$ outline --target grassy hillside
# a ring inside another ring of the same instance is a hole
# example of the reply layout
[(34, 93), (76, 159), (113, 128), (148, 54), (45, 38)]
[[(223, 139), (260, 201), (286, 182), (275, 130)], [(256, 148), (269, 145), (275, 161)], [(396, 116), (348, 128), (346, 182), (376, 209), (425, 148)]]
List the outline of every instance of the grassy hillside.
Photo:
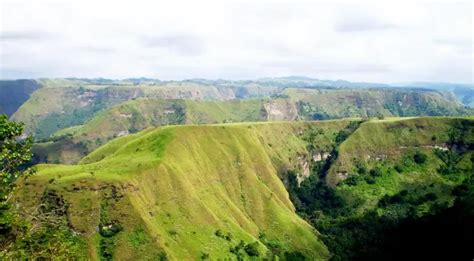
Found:
[(317, 119), (353, 117), (375, 117), (380, 115), (387, 116), (439, 116), (460, 115), (473, 112), (464, 108), (453, 96), (446, 93), (435, 91), (419, 89), (346, 89), (297, 89), (287, 88), (282, 94), (288, 96), (297, 103), (300, 115)]
[[(375, 117), (398, 116), (437, 115), (456, 115), (469, 113), (454, 100), (446, 99), (440, 92), (423, 90), (417, 91), (403, 89), (399, 90), (365, 89), (352, 90), (348, 89), (286, 89), (281, 96), (271, 98), (221, 101), (213, 100), (200, 100), (144, 99), (140, 98), (122, 103), (111, 108), (95, 114), (93, 118), (82, 126), (77, 126), (60, 130), (51, 138), (51, 142), (36, 145), (34, 151), (39, 162), (54, 162), (71, 163), (76, 162), (83, 156), (112, 138), (136, 132), (148, 127), (175, 124), (191, 124), (237, 122), (254, 121), (276, 121), (317, 120), (346, 117)], [(63, 121), (54, 117), (50, 120), (39, 121), (38, 131), (43, 133), (45, 129), (51, 130), (46, 123), (50, 122), (57, 125)], [(155, 91), (163, 87), (147, 87)], [(74, 121), (78, 121), (82, 117), (74, 117)], [(188, 88), (179, 86), (173, 88)], [(58, 150), (53, 148), (63, 148)]]
[[(271, 258), (275, 255), (288, 260), (303, 256), (310, 260), (332, 258), (336, 260), (382, 258), (387, 260), (426, 256), (435, 257), (437, 253), (450, 253), (451, 257), (470, 257), (474, 212), (472, 193), (474, 186), (474, 122), (472, 118), (389, 118), (382, 120), (338, 120), (314, 122), (240, 123), (209, 125), (172, 126), (145, 129), (141, 132), (114, 139), (82, 159), (78, 165), (38, 165), (38, 173), (19, 186), (15, 199), (26, 218), (35, 224), (36, 217), (52, 212), (68, 225), (45, 232), (50, 244), (56, 240), (47, 233), (71, 235), (63, 242), (75, 250), (74, 255), (96, 259), (102, 258), (131, 259), (139, 257), (146, 259), (161, 258), (178, 259)], [(31, 211), (45, 205), (49, 207), (39, 212)], [(42, 250), (48, 247), (40, 244), (34, 246)], [(435, 245), (439, 252), (428, 252)]]
[(50, 141), (36, 144), (33, 150), (39, 162), (54, 162), (71, 163), (76, 162), (93, 150), (111, 139), (139, 131), (148, 127), (169, 125), (215, 123), (254, 121), (265, 121), (272, 112), (266, 113), (264, 106), (266, 100), (244, 100), (220, 101), (173, 100), (142, 99), (138, 98), (118, 105), (99, 113), (86, 124), (60, 130), (54, 134)]
[[(296, 182), (290, 183), (290, 193), (300, 215), (304, 216), (324, 235), (323, 239), (336, 259), (346, 260), (351, 259), (363, 260), (375, 258), (386, 260), (397, 260), (411, 258), (439, 257), (438, 254), (464, 259), (473, 256), (469, 246), (474, 242), (472, 220), (474, 216), (474, 206), (470, 203), (474, 182), (474, 119), (470, 118), (419, 118), (375, 120), (364, 122), (350, 131), (340, 132), (334, 140), (334, 146), (327, 160), (320, 163), (312, 163), (310, 176), (297, 186)], [(438, 251), (432, 252), (433, 245), (437, 247)]]
[(186, 126), (171, 126), (145, 130), (141, 132), (116, 139), (101, 147), (83, 159), (79, 165), (38, 165), (38, 175), (33, 176), (19, 188), (16, 198), (22, 209), (31, 209), (52, 197), (61, 199), (53, 202), (64, 202), (68, 207), (66, 213), (69, 228), (80, 236), (77, 240), (88, 246), (80, 254), (93, 259), (112, 256), (117, 259), (166, 257), (179, 260), (206, 257), (213, 259), (257, 256), (268, 257), (276, 255), (289, 258), (304, 255), (311, 260), (328, 259), (329, 253), (314, 229), (297, 215), (282, 181), (286, 169), (300, 169), (303, 176), (307, 169), (307, 160), (313, 157), (307, 151), (306, 133), (316, 127), (324, 132), (317, 143), (328, 147), (338, 132), (347, 127), (350, 121), (328, 121), (309, 123), (263, 123)]

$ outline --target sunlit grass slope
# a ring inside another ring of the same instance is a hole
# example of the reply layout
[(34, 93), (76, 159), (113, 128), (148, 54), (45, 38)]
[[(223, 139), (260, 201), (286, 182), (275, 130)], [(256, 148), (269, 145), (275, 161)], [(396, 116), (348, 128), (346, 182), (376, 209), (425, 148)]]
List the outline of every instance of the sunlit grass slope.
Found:
[(329, 143), (338, 131), (346, 127), (349, 120), (308, 123), (266, 123), (177, 126), (169, 126), (156, 129), (147, 129), (139, 133), (118, 138), (101, 147), (83, 159), (79, 165), (39, 165), (37, 175), (31, 177), (19, 190), (18, 198), (25, 209), (40, 204), (44, 191), (53, 191), (62, 197), (69, 204), (68, 219), (72, 228), (87, 242), (88, 248), (84, 254), (90, 258), (99, 259), (103, 246), (103, 239), (97, 231), (100, 226), (119, 226), (123, 229), (112, 237), (114, 243), (111, 248), (115, 259), (151, 258), (165, 255), (169, 258), (178, 260), (195, 259), (208, 255), (211, 259), (236, 258), (229, 250), (242, 240), (247, 245), (255, 242), (260, 258), (298, 251), (313, 260), (329, 258), (328, 250), (318, 238), (318, 233), (297, 215), (280, 176), (281, 170), (297, 168), (297, 157), (308, 154), (307, 145), (302, 136), (306, 129), (317, 127), (325, 130), (327, 137), (321, 143)]
[[(350, 201), (362, 211), (376, 207), (380, 199), (386, 195), (392, 196), (406, 189), (412, 195), (421, 194), (431, 192), (439, 196), (438, 202), (449, 206), (453, 205), (453, 196), (448, 192), (461, 183), (472, 172), (474, 155), (472, 150), (474, 143), (474, 122), (471, 117), (459, 118), (436, 117), (430, 118), (407, 118), (369, 121), (364, 123), (339, 146), (339, 155), (326, 176), (326, 182), (332, 186), (339, 184), (336, 189), (342, 196)], [(456, 167), (459, 173), (450, 175), (440, 173), (440, 169), (447, 165), (436, 155), (438, 151), (449, 151), (452, 159), (456, 158)], [(424, 154), (426, 159), (417, 163), (414, 159), (416, 154)], [(417, 210), (423, 213), (423, 208), (429, 208), (429, 203), (421, 206)], [(348, 179), (353, 179), (350, 183), (341, 181)], [(378, 172), (370, 172), (368, 171), (378, 170)], [(457, 145), (451, 144), (455, 141)]]
[(266, 115), (262, 110), (265, 101), (260, 99), (246, 100), (218, 101), (176, 100), (144, 99), (136, 99), (125, 102), (99, 113), (85, 124), (60, 130), (53, 135), (52, 142), (46, 142), (35, 144), (34, 151), (40, 162), (59, 163), (75, 163), (88, 153), (115, 137), (137, 132), (148, 127), (152, 127), (168, 125), (236, 122), (250, 122), (267, 120)]

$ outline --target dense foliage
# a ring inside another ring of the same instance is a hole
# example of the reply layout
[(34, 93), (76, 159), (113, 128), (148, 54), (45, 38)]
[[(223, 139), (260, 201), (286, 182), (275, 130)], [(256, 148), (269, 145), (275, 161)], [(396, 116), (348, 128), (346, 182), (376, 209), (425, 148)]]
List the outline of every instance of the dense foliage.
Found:
[(9, 121), (5, 115), (0, 115), (0, 222), (0, 259), (31, 259), (70, 258), (78, 256), (82, 249), (82, 243), (77, 236), (72, 233), (68, 226), (66, 217), (67, 205), (62, 198), (53, 191), (46, 191), (41, 199), (42, 204), (38, 208), (25, 210), (24, 213), (15, 208), (11, 201), (16, 182), (20, 178), (25, 178), (35, 171), (27, 166), (32, 157), (31, 151), (32, 137), (22, 138), (23, 124)]
[[(328, 170), (337, 157), (338, 145), (348, 137), (350, 132), (340, 132), (334, 139), (334, 148), (330, 157), (323, 161), (313, 163), (312, 174), (299, 185), (293, 172), (288, 173), (290, 177), (289, 188), (290, 196), (300, 214), (313, 224), (323, 236), (323, 240), (333, 255), (332, 260), (398, 260), (418, 258), (423, 259), (437, 259), (444, 255), (450, 258), (458, 257), (466, 260), (472, 258), (474, 241), (474, 193), (474, 157), (472, 153), (472, 142), (467, 141), (472, 130), (472, 124), (468, 121), (459, 121), (449, 132), (448, 149), (435, 148), (428, 154), (419, 150), (406, 154), (397, 161), (387, 162), (378, 161), (371, 166), (355, 161), (355, 172), (336, 187), (329, 187), (324, 180)], [(386, 194), (380, 198), (375, 206), (367, 205), (374, 192), (365, 192), (366, 188), (384, 187), (383, 181), (394, 175), (407, 175), (408, 171), (426, 172), (432, 162), (439, 165), (436, 175), (440, 176), (439, 183), (434, 180), (428, 183), (408, 184), (395, 194)], [(353, 191), (348, 196), (342, 192)], [(458, 184), (453, 186), (448, 186), (444, 184)], [(315, 138), (318, 134), (308, 136)]]

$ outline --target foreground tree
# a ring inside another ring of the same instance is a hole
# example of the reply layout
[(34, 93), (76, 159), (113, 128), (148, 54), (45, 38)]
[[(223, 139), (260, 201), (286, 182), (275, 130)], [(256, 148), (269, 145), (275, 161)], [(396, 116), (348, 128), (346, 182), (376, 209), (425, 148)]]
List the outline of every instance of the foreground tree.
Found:
[(0, 183), (0, 204), (4, 204), (8, 203), (12, 191), (15, 185), (15, 182), (19, 177), (33, 173), (30, 168), (23, 168), (21, 167), (30, 162), (32, 158), (31, 148), (32, 144), (32, 137), (30, 136), (25, 139), (21, 139), (23, 131), (23, 124), (9, 121), (6, 115), (0, 115)]
[(1, 250), (7, 248), (9, 244), (15, 239), (15, 224), (18, 220), (15, 212), (12, 207), (10, 200), (17, 180), (22, 177), (25, 177), (33, 173), (33, 169), (26, 167), (26, 164), (30, 162), (32, 158), (31, 148), (32, 144), (32, 137), (22, 138), (23, 128), (23, 124), (9, 121), (6, 115), (0, 115), (0, 243)]
[(13, 195), (18, 179), (25, 178), (34, 173), (34, 169), (29, 167), (32, 156), (31, 149), (33, 141), (32, 136), (26, 137), (23, 133), (23, 124), (10, 121), (5, 115), (0, 115), (0, 260), (81, 260), (85, 259), (83, 255), (85, 245), (75, 233), (68, 226), (66, 210), (67, 206), (62, 197), (51, 190), (46, 189), (41, 199), (41, 204), (30, 209), (25, 209), (14, 204)]

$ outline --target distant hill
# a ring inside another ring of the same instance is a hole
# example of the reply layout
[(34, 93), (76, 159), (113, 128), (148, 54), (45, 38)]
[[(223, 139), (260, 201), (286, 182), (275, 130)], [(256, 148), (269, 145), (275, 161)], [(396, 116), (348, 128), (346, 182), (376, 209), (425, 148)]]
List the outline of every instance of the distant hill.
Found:
[(399, 85), (412, 87), (423, 88), (433, 89), (435, 90), (446, 91), (454, 93), (458, 100), (462, 102), (465, 105), (474, 108), (474, 84), (458, 84), (454, 83), (432, 82), (415, 82), (413, 83), (404, 83)]
[(16, 80), (12, 81), (0, 81), (0, 114), (5, 114), (10, 117), (24, 102), (28, 100), (30, 96), (36, 89), (40, 88), (40, 85), (36, 81), (32, 80)]
[[(437, 91), (401, 89), (318, 89), (286, 88), (278, 95), (266, 98), (256, 99), (236, 99), (224, 101), (216, 100), (166, 99), (138, 98), (115, 105), (109, 109), (105, 109), (92, 115), (92, 119), (81, 125), (58, 130), (60, 126), (69, 126), (70, 122), (65, 114), (52, 114), (43, 120), (33, 119), (39, 122), (36, 126), (35, 135), (42, 137), (52, 132), (57, 131), (53, 136), (34, 146), (35, 159), (39, 162), (62, 163), (74, 163), (87, 154), (110, 139), (139, 131), (146, 128), (166, 125), (269, 121), (321, 120), (354, 117), (364, 118), (375, 117), (410, 116), (427, 115), (431, 116), (442, 115), (457, 115), (465, 113), (452, 96), (450, 100)], [(70, 119), (77, 120), (77, 115), (73, 114)], [(24, 122), (30, 122), (27, 117)]]
[(0, 94), (4, 96), (0, 102), (0, 109), (11, 115), (11, 119), (24, 122), (27, 133), (34, 134), (36, 139), (44, 139), (61, 129), (83, 124), (90, 120), (99, 112), (121, 103), (138, 98), (157, 99), (174, 99), (227, 101), (237, 99), (272, 99), (289, 98), (297, 108), (301, 119), (320, 119), (350, 117), (369, 117), (381, 115), (390, 116), (447, 116), (473, 114), (472, 109), (464, 108), (462, 101), (466, 104), (471, 104), (472, 93), (467, 89), (443, 89), (436, 90), (421, 86), (410, 88), (395, 88), (384, 84), (370, 83), (354, 83), (341, 80), (331, 81), (292, 76), (290, 77), (235, 81), (196, 79), (180, 81), (163, 81), (145, 78), (137, 78), (121, 80), (68, 78), (64, 79), (46, 79), (14, 81), (3, 81), (0, 87)]

